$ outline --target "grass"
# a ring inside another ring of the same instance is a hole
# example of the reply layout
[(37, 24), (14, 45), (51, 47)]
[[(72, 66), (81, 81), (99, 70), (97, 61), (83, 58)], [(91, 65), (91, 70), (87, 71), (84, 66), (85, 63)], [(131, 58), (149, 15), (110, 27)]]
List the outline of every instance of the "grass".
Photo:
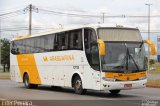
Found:
[(0, 79), (10, 79), (10, 76), (8, 71), (6, 72), (2, 72), (4, 71), (0, 70)]
[(10, 71), (6, 70), (5, 72), (2, 70), (0, 70), (0, 73), (8, 73)]
[(156, 80), (154, 80), (148, 79), (147, 86), (150, 87), (155, 87), (160, 88), (160, 79)]
[(0, 79), (10, 79), (10, 76), (0, 76)]
[(155, 68), (156, 69), (152, 71), (150, 71), (150, 74), (156, 75), (154, 74), (160, 74), (160, 63), (156, 63), (150, 66), (151, 67)]

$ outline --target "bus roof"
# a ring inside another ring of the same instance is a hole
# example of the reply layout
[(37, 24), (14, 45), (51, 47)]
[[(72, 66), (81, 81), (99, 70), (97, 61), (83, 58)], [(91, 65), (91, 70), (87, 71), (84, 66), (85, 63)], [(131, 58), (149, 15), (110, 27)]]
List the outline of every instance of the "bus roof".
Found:
[(28, 38), (40, 36), (44, 35), (44, 36), (49, 34), (61, 32), (65, 32), (66, 31), (79, 29), (84, 28), (91, 28), (95, 29), (100, 28), (108, 28), (106, 27), (111, 28), (125, 28), (129, 29), (127, 28), (131, 29), (129, 28), (134, 29), (139, 29), (136, 27), (130, 26), (114, 25), (100, 24), (87, 24), (83, 25), (78, 25), (74, 26), (76, 25), (66, 26), (62, 26), (61, 28), (51, 29), (53, 30), (48, 30), (41, 32), (40, 32), (36, 34), (24, 36), (19, 36), (15, 38), (12, 39), (14, 40), (27, 39)]

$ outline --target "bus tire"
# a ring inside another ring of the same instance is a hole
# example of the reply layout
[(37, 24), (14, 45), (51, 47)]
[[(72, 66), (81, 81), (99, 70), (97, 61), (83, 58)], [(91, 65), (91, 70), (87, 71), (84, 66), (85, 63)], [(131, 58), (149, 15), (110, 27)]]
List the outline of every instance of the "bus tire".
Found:
[(116, 95), (120, 93), (120, 90), (110, 90), (110, 92), (112, 95)]
[(87, 90), (85, 89), (83, 89), (82, 82), (81, 78), (78, 76), (77, 75), (74, 79), (74, 81), (73, 85), (75, 93), (78, 94), (82, 95), (86, 93)]
[(29, 79), (29, 78), (28, 74), (25, 74), (24, 77), (24, 82), (23, 80), (25, 87), (26, 88), (30, 89), (33, 88), (37, 88), (39, 86), (36, 84), (30, 84)]

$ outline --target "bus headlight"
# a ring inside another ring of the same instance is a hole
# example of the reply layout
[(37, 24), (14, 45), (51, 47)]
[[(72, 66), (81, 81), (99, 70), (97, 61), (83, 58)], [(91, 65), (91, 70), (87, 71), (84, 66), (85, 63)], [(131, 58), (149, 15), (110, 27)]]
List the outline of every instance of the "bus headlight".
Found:
[(106, 81), (112, 81), (113, 82), (117, 80), (113, 78), (107, 78), (103, 77), (102, 79)]

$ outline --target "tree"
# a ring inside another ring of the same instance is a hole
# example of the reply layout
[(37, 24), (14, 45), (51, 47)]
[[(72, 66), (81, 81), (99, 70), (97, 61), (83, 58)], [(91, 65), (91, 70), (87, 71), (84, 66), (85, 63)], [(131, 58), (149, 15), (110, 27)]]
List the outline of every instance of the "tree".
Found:
[(4, 38), (5, 39), (1, 39), (1, 45), (2, 43), (1, 48), (1, 64), (2, 62), (4, 72), (5, 72), (6, 64), (7, 66), (8, 72), (10, 68), (10, 41), (9, 40)]

